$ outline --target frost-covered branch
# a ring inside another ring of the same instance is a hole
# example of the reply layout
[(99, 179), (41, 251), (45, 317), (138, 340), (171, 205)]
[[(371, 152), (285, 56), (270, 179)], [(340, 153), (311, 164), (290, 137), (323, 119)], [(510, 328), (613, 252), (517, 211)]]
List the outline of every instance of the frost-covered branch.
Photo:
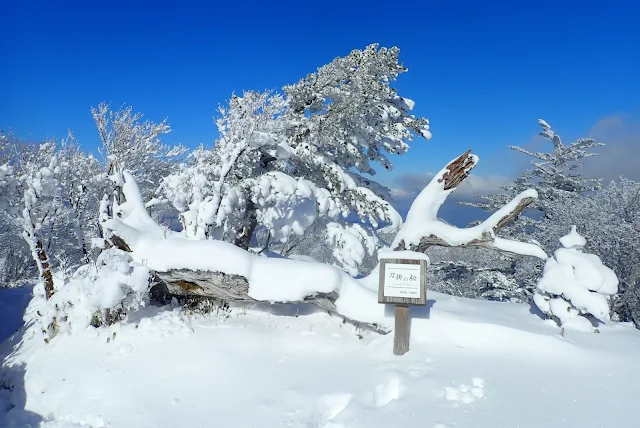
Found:
[(142, 121), (142, 114), (133, 112), (131, 107), (123, 107), (116, 111), (111, 111), (109, 105), (101, 102), (98, 107), (91, 110), (102, 144), (100, 151), (108, 163), (108, 173), (116, 188), (116, 198), (119, 202), (121, 194), (119, 190), (122, 180), (121, 174), (126, 170), (132, 173), (140, 183), (146, 198), (151, 199), (162, 177), (168, 175), (186, 153), (186, 148), (180, 145), (171, 147), (162, 143), (159, 137), (171, 131), (166, 119), (159, 123), (155, 123), (148, 120)]
[(477, 246), (489, 247), (508, 252), (533, 256), (546, 259), (547, 255), (540, 247), (534, 244), (505, 239), (496, 236), (498, 230), (525, 210), (537, 197), (537, 192), (532, 189), (525, 190), (483, 222), (473, 227), (467, 228), (459, 228), (448, 224), (437, 218), (437, 214), (440, 208), (447, 198), (468, 175), (473, 168), (478, 164), (479, 158), (468, 151), (451, 162), (439, 172), (415, 199), (407, 215), (406, 221), (396, 236), (390, 248), (398, 250), (408, 249), (412, 251), (423, 252), (430, 246), (460, 247)]

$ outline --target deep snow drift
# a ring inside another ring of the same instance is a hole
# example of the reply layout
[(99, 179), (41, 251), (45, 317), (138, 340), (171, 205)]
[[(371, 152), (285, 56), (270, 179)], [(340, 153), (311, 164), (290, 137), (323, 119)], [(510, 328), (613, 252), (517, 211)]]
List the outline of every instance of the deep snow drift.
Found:
[[(1, 427), (159, 427), (390, 427), (395, 426), (428, 428), (597, 427), (631, 426), (637, 417), (635, 404), (640, 378), (636, 363), (640, 350), (640, 333), (627, 324), (600, 325), (600, 334), (569, 331), (562, 338), (556, 325), (531, 313), (527, 306), (456, 298), (430, 292), (428, 307), (412, 308), (411, 351), (400, 358), (392, 354), (392, 336), (354, 331), (354, 327), (306, 305), (260, 305), (249, 308), (237, 308), (207, 316), (189, 316), (176, 307), (144, 308), (123, 324), (59, 335), (47, 345), (35, 327), (3, 344), (2, 382), (14, 389), (0, 393), (0, 409), (11, 409), (0, 418)], [(36, 299), (27, 311), (39, 310)]]

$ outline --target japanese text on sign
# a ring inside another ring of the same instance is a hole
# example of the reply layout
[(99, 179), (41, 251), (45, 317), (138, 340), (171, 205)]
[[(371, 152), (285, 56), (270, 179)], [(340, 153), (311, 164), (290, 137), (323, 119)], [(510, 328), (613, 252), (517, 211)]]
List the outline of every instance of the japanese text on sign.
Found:
[(414, 264), (397, 264), (387, 263), (385, 267), (384, 288), (383, 292), (385, 297), (421, 298), (421, 294), (420, 265)]

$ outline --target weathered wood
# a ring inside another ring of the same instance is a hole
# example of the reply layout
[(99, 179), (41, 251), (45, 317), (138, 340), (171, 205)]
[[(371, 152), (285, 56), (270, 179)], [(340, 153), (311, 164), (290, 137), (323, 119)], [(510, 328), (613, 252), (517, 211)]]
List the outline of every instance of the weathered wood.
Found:
[[(155, 282), (162, 286), (157, 288), (155, 292), (167, 293), (171, 296), (197, 296), (208, 297), (226, 301), (253, 303), (261, 302), (248, 296), (249, 288), (249, 282), (244, 276), (213, 271), (204, 271), (180, 269), (163, 272), (155, 272)], [(376, 324), (367, 323), (349, 318), (337, 312), (335, 302), (339, 296), (335, 291), (330, 293), (316, 293), (305, 297), (301, 300), (296, 302), (269, 302), (273, 303), (287, 303), (291, 304), (300, 303), (313, 304), (329, 312), (332, 316), (336, 316), (344, 321), (360, 329), (371, 331), (381, 334), (388, 334), (388, 330)]]
[[(400, 241), (394, 251), (400, 251), (407, 250), (424, 253), (430, 246), (453, 247), (452, 245), (441, 238), (434, 235), (430, 235), (421, 238), (420, 242), (417, 244), (412, 244), (407, 249), (404, 239)], [(459, 248), (470, 247), (484, 247), (491, 248), (494, 238), (488, 233), (484, 233), (480, 239), (476, 239), (454, 246)]]
[[(494, 236), (489, 232), (485, 232), (480, 237), (456, 245), (452, 245), (448, 242), (440, 237), (433, 234), (421, 237), (419, 243), (407, 246), (404, 240), (400, 240), (394, 248), (395, 251), (399, 251), (408, 250), (418, 252), (425, 253), (428, 248), (433, 246), (450, 247), (480, 247), (493, 248)], [(439, 180), (440, 183), (444, 182), (443, 187), (444, 191), (454, 189), (460, 184), (469, 176), (471, 171), (477, 165), (477, 158), (471, 154), (471, 150), (469, 150), (449, 163), (443, 176)], [(500, 229), (507, 224), (518, 217), (536, 198), (527, 197), (522, 199), (512, 211), (508, 212), (494, 224), (491, 228), (494, 234)]]
[(532, 203), (537, 199), (530, 197), (526, 198), (523, 198), (518, 204), (513, 211), (507, 214), (501, 219), (497, 222), (493, 229), (495, 233), (496, 232), (505, 225), (514, 220)]
[[(395, 259), (380, 259), (379, 272), (378, 303), (387, 303), (409, 305), (426, 305), (426, 271), (427, 265), (425, 260)], [(420, 265), (420, 298), (415, 298), (384, 296), (384, 286), (387, 264), (399, 264)]]
[(203, 271), (197, 270), (178, 269), (165, 272), (156, 272), (156, 276), (166, 284), (169, 292), (175, 295), (183, 296), (192, 295), (210, 297), (231, 301), (237, 301), (254, 302), (255, 300), (248, 296), (249, 286), (247, 279), (243, 276), (218, 272)]
[(40, 262), (41, 274), (44, 281), (45, 294), (47, 300), (51, 298), (55, 292), (54, 287), (54, 283), (49, 258), (39, 236), (36, 236), (36, 249), (38, 258)]
[(469, 150), (451, 162), (447, 166), (448, 171), (442, 178), (444, 181), (444, 190), (449, 190), (458, 186), (470, 173), (472, 169), (476, 166), (477, 158), (471, 155), (471, 148)]
[(130, 248), (126, 242), (123, 239), (116, 235), (112, 235), (109, 240), (113, 246), (123, 251), (128, 252), (132, 252)]
[(395, 319), (394, 342), (393, 351), (395, 355), (402, 355), (409, 351), (409, 306), (399, 304), (395, 306)]

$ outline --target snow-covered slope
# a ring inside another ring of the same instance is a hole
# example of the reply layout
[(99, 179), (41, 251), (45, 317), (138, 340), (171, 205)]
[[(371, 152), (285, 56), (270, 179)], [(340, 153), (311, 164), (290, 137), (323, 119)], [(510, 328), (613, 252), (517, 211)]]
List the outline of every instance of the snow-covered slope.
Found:
[(187, 316), (177, 308), (147, 308), (123, 325), (59, 335), (47, 345), (33, 329), (26, 331), (18, 347), (19, 334), (2, 345), (4, 355), (14, 350), (4, 361), (2, 375), (4, 383), (14, 388), (0, 394), (0, 409), (15, 406), (0, 418), (0, 427), (133, 427), (137, 428), (184, 427), (415, 427), (426, 428), (600, 427), (631, 426), (637, 417), (635, 404), (640, 379), (636, 361), (640, 351), (640, 333), (626, 324), (600, 326), (600, 334), (568, 331), (563, 338), (554, 324), (542, 320), (523, 305), (467, 300), (430, 292), (427, 308), (412, 308), (411, 351), (400, 358), (392, 354), (392, 336), (356, 332), (353, 327), (309, 306), (256, 306), (251, 309), (239, 308), (206, 317)]

